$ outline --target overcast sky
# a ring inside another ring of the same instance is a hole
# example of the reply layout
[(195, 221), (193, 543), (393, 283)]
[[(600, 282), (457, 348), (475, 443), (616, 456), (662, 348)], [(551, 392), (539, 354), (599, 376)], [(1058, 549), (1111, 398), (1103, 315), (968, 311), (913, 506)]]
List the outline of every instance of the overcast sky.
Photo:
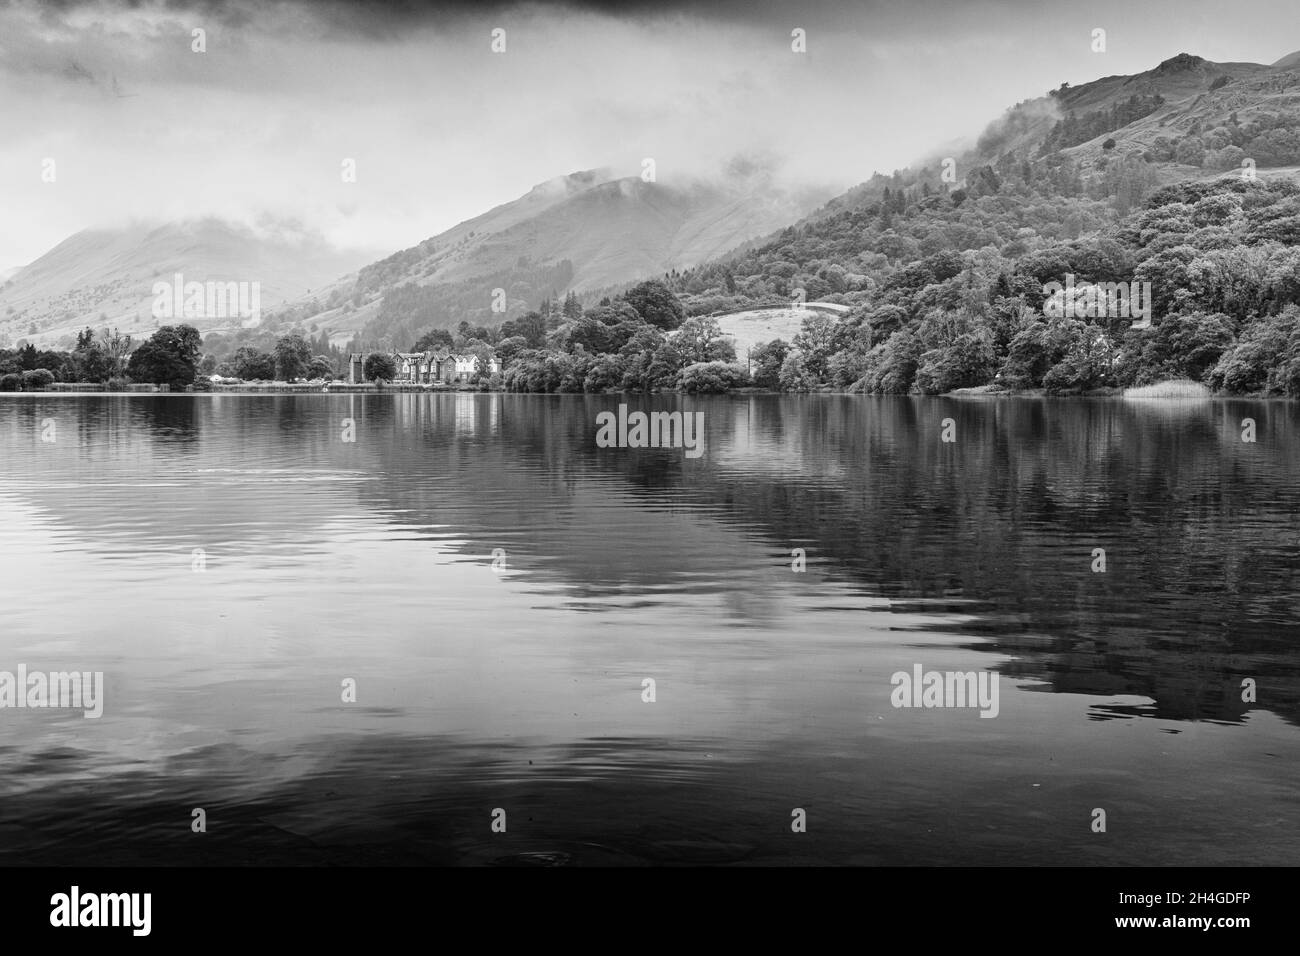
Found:
[[(1052, 0), (908, 0), (903, 3), (729, 0), (707, 3), (441, 4), (357, 2), (228, 4), (199, 0), (29, 3), (0, 0), (0, 270), (27, 263), (79, 229), (137, 218), (177, 218), (211, 214), (247, 222), (268, 216), (319, 230), (335, 243), (392, 251), (412, 244), (558, 175), (604, 165), (635, 172), (644, 157), (654, 157), (660, 183), (715, 174), (733, 154), (766, 154), (788, 180), (846, 187), (976, 133), (1009, 106), (1060, 85), (1144, 70), (1183, 50), (1219, 61), (1272, 62), (1300, 47), (1300, 20), (1293, 0), (1194, 0), (1059, 2)], [(357, 183), (340, 182), (343, 158), (357, 160)], [(207, 53), (191, 52), (193, 28), (206, 29)], [(1107, 29), (1107, 52), (1091, 52), (1091, 32)], [(806, 30), (807, 53), (791, 52), (794, 28)], [(491, 52), (493, 28), (505, 29), (506, 52)], [(55, 159), (56, 182), (41, 182), (42, 160)]]

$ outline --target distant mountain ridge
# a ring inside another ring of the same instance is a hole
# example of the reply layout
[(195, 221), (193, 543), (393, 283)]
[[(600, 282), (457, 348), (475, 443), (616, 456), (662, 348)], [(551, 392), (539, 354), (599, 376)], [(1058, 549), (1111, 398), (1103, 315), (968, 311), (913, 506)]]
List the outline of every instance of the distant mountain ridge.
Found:
[[(86, 325), (115, 324), (124, 331), (148, 331), (151, 283), (181, 271), (188, 279), (259, 280), (268, 332), (300, 326), (342, 344), (355, 335), (405, 348), (425, 329), (494, 324), (518, 316), (551, 294), (615, 292), (640, 279), (734, 258), (790, 228), (879, 204), (887, 188), (900, 188), (894, 177), (878, 175), (832, 198), (827, 191), (781, 189), (765, 165), (738, 163), (714, 180), (648, 182), (597, 168), (548, 179), (521, 196), (385, 258), (340, 252), (317, 240), (262, 235), (217, 221), (80, 232), (0, 283), (0, 332), (50, 343)], [(1163, 183), (1221, 175), (1247, 157), (1278, 176), (1300, 173), (1300, 51), (1271, 63), (1217, 63), (1183, 52), (1133, 76), (1109, 76), (1026, 100), (1006, 111), (975, 142), (938, 151), (904, 176), (907, 188), (996, 194), (998, 179), (1015, 178), (1021, 163), (1033, 163), (1033, 177), (1078, 178), (1078, 190), (1128, 169), (1146, 190)], [(951, 161), (952, 178), (940, 178), (943, 161)], [(1254, 142), (1228, 134), (1254, 129)], [(198, 323), (206, 333), (220, 325)]]
[[(1018, 103), (988, 125), (975, 143), (954, 143), (929, 153), (913, 167), (913, 172), (937, 171), (944, 160), (951, 160), (954, 173), (953, 188), (968, 184), (968, 175), (984, 166), (994, 167), (1014, 156), (1041, 156), (1040, 150), (1057, 124), (1107, 113), (1119, 114), (1124, 121), (1059, 149), (1084, 175), (1104, 168), (1106, 156), (1143, 155), (1151, 151), (1158, 139), (1176, 140), (1236, 121), (1242, 125), (1260, 114), (1297, 115), (1300, 111), (1300, 54), (1299, 50), (1269, 65), (1245, 62), (1217, 63), (1189, 53), (1180, 53), (1139, 74), (1105, 76), (1076, 87), (1065, 84), (1047, 94)], [(879, 174), (834, 198), (806, 218), (813, 220), (877, 202), (892, 178)], [(1222, 169), (1199, 169), (1174, 157), (1156, 156), (1152, 164), (1154, 177), (1161, 183), (1221, 173)], [(1139, 115), (1131, 119), (1123, 116), (1136, 97)], [(1269, 156), (1261, 165), (1286, 166)]]
[(673, 185), (634, 177), (616, 178), (606, 169), (587, 170), (548, 180), (518, 198), (348, 275), (311, 298), (294, 303), (278, 317), (281, 322), (318, 324), (344, 336), (360, 330), (367, 338), (389, 338), (399, 345), (427, 328), (454, 328), (463, 320), (475, 325), (492, 324), (520, 315), (550, 294), (580, 293), (628, 283), (707, 260), (789, 223), (828, 198), (829, 190), (788, 191), (777, 187), (765, 171), (735, 168), (731, 177)]
[[(86, 327), (114, 326), (126, 334), (152, 332), (156, 321), (152, 316), (153, 284), (159, 281), (172, 282), (178, 272), (188, 281), (259, 282), (263, 310), (304, 293), (369, 257), (372, 253), (339, 251), (321, 239), (286, 226), (258, 232), (246, 227), (211, 218), (166, 224), (136, 223), (118, 228), (88, 229), (73, 235), (30, 264), (15, 271), (0, 286), (0, 329), (15, 340), (23, 338), (49, 345)], [(228, 320), (196, 319), (191, 322), (202, 331), (232, 327)]]

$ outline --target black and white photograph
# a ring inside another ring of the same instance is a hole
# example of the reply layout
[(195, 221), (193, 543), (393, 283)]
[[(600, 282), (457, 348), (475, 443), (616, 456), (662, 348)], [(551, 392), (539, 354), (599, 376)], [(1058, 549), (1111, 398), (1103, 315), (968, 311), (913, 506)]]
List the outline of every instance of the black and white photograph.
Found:
[[(1020, 907), (1068, 938), (1090, 928), (1137, 946), (1198, 935), (1231, 948), (1265, 930), (1256, 880), (1300, 864), (1300, 11), (1291, 0), (716, 0), (261, 0), (0, 0), (0, 880), (31, 899), (1, 896), (6, 921), (63, 941), (202, 940), (180, 917), (186, 886), (258, 897), (319, 888), (332, 901), (454, 868), (492, 871), (476, 888), (578, 886), (549, 870), (610, 871), (581, 886), (725, 894), (741, 870), (896, 893), (900, 915), (928, 881), (969, 873), (952, 904)], [(929, 912), (944, 914), (948, 890), (928, 890)]]

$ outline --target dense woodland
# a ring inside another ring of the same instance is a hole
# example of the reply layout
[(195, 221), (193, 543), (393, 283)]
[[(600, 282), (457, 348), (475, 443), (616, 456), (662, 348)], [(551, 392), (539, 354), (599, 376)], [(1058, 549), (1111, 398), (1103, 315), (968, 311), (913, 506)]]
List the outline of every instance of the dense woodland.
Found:
[[(517, 390), (562, 391), (671, 388), (716, 390), (744, 385), (796, 391), (831, 388), (883, 393), (939, 393), (983, 384), (1067, 394), (1187, 378), (1226, 393), (1300, 396), (1300, 189), (1291, 183), (1230, 176), (1213, 182), (1189, 181), (1155, 190), (1124, 217), (1116, 213), (1114, 198), (1048, 194), (986, 169), (982, 189), (932, 193), (926, 184), (887, 190), (879, 203), (814, 220), (736, 258), (669, 275), (540, 332), (536, 313), (504, 328), (505, 387)], [(729, 364), (734, 357), (710, 311), (787, 300), (797, 291), (853, 307), (844, 319), (810, 313), (798, 335), (754, 350), (748, 370)], [(1133, 328), (1130, 317), (1052, 318), (1044, 313), (1045, 285), (1071, 274), (1077, 283), (1150, 282), (1153, 317), (1149, 328)]]

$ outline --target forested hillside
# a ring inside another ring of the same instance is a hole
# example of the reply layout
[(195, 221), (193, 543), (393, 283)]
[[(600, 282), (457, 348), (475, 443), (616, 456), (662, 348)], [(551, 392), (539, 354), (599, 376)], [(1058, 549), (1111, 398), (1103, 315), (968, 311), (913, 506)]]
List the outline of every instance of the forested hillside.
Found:
[[(670, 272), (661, 281), (689, 317), (686, 336), (670, 336), (647, 352), (651, 332), (632, 345), (628, 324), (611, 344), (584, 333), (576, 349), (567, 322), (548, 339), (545, 357), (524, 355), (529, 374), (506, 378), (517, 387), (731, 387), (739, 383), (794, 390), (835, 388), (887, 393), (937, 393), (979, 385), (1073, 393), (1187, 378), (1226, 392), (1300, 395), (1300, 190), (1293, 181), (1300, 158), (1300, 73), (1253, 64), (1216, 64), (1183, 54), (1138, 77), (1113, 77), (1016, 106), (991, 126), (971, 150), (923, 168), (876, 177), (768, 240), (694, 268)], [(750, 369), (725, 368), (728, 347), (710, 313), (788, 301), (800, 297), (852, 306), (844, 319), (810, 313), (798, 337), (752, 351)], [(1115, 309), (1114, 285), (1149, 295), (1141, 315)], [(547, 375), (536, 370), (557, 364), (600, 370), (586, 378), (580, 368)], [(1051, 283), (1077, 285), (1064, 308)], [(711, 363), (710, 372), (685, 375), (686, 365)]]

